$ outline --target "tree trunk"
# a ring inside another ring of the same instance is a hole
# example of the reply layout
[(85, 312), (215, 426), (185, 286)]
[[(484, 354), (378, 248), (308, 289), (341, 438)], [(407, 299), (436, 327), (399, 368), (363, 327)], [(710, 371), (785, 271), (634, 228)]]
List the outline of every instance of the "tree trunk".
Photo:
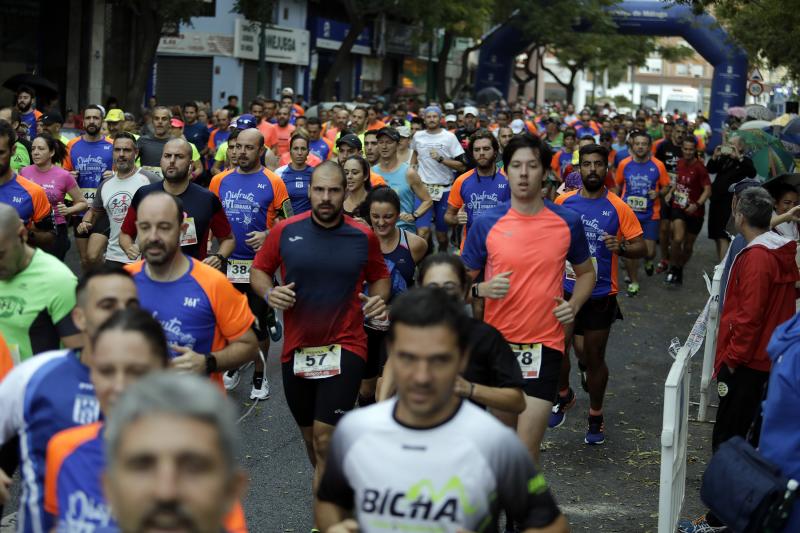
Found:
[[(138, 115), (142, 107), (147, 84), (161, 36), (161, 30), (164, 22), (158, 11), (158, 6), (152, 4), (140, 12), (136, 18), (137, 24), (135, 39), (135, 44), (133, 48), (133, 69), (128, 89), (125, 96), (124, 108)], [(130, 10), (131, 17), (135, 14)]]
[(541, 68), (554, 78), (556, 82), (564, 88), (566, 92), (566, 100), (568, 104), (573, 102), (575, 89), (574, 84), (575, 78), (579, 69), (571, 67), (569, 68), (570, 72), (570, 77), (568, 82), (563, 81), (550, 69), (544, 65), (542, 61)]
[(435, 97), (443, 102), (447, 99), (446, 74), (449, 55), (454, 41), (454, 37), (451, 31), (446, 30), (444, 34), (442, 46), (438, 54), (438, 61), (436, 71), (436, 93)]
[(348, 33), (341, 45), (337, 51), (334, 61), (329, 70), (325, 73), (324, 77), (320, 77), (318, 72), (313, 85), (313, 93), (315, 93), (318, 101), (328, 100), (334, 95), (335, 83), (348, 58), (351, 56), (352, 49), (358, 37), (366, 26), (366, 18), (355, 5), (354, 0), (347, 0), (344, 3), (346, 13), (350, 22), (350, 28)]

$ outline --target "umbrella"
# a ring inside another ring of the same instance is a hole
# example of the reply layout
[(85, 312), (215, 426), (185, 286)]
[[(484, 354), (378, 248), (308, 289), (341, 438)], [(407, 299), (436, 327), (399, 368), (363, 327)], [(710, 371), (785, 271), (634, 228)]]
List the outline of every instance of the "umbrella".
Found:
[(771, 123), (769, 121), (761, 120), (750, 120), (740, 125), (739, 130), (749, 130), (769, 128), (771, 127)]
[(43, 77), (35, 74), (27, 73), (20, 73), (9, 78), (1, 85), (12, 91), (16, 91), (18, 87), (26, 85), (32, 88), (37, 92), (37, 96), (47, 96), (54, 97), (58, 95), (59, 89), (54, 83)]
[(791, 153), (786, 150), (779, 139), (759, 129), (754, 130), (737, 130), (734, 135), (743, 139), (747, 147), (746, 153), (752, 160), (759, 176), (763, 179), (767, 179), (794, 172), (794, 161)]
[(411, 97), (420, 95), (425, 93), (423, 91), (415, 87), (403, 87), (398, 89), (395, 93), (395, 97)]
[(753, 104), (755, 105), (750, 105), (745, 108), (746, 112), (746, 116), (751, 119), (766, 120), (771, 120), (775, 118), (775, 113), (766, 108), (765, 106), (757, 104)]
[(786, 127), (788, 124), (790, 122), (798, 117), (798, 115), (786, 113), (775, 119), (771, 121), (771, 125), (775, 126)]
[(494, 87), (488, 87), (481, 90), (476, 94), (476, 98), (480, 104), (486, 104), (503, 99), (503, 93), (498, 89)]
[(791, 120), (788, 121), (783, 127), (781, 131), (784, 133), (791, 135), (800, 135), (800, 117), (794, 115)]
[(734, 107), (729, 107), (727, 110), (728, 115), (731, 116), (742, 119), (746, 118), (747, 114), (745, 107), (736, 106)]
[(791, 186), (796, 188), (800, 187), (800, 173), (793, 173), (789, 174), (783, 174), (770, 179), (764, 182), (763, 185), (764, 188), (768, 188), (773, 185), (779, 183), (785, 183)]

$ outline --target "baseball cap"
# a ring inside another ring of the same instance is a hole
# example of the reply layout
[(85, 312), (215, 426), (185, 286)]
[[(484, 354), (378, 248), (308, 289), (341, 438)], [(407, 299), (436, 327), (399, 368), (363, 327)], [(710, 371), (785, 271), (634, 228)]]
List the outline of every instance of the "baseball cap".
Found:
[(117, 122), (125, 120), (123, 110), (116, 108), (109, 110), (105, 118), (106, 121)]
[(457, 116), (452, 114), (445, 116), (445, 122), (457, 122)]
[(362, 150), (362, 145), (361, 140), (355, 134), (349, 133), (339, 138), (336, 142), (336, 146), (338, 147), (343, 144), (345, 144), (357, 150)]
[(184, 122), (178, 118), (177, 117), (173, 117), (170, 121), (171, 128), (172, 127), (179, 128), (183, 128), (184, 126)]
[(384, 136), (388, 137), (394, 141), (398, 143), (400, 136), (397, 130), (393, 128), (389, 127), (384, 127), (379, 130), (376, 135), (379, 137)]
[(762, 182), (756, 179), (751, 178), (747, 178), (740, 181), (729, 186), (728, 191), (737, 195), (750, 188), (761, 187)]
[(441, 110), (438, 106), (434, 105), (427, 106), (424, 110), (423, 114), (427, 114), (432, 112), (438, 114), (439, 116), (443, 115)]
[(292, 96), (295, 94), (294, 93), (293, 89), (289, 87), (284, 87), (281, 92), (281, 96)]
[(471, 114), (476, 117), (478, 117), (479, 113), (477, 109), (473, 106), (465, 106), (463, 110), (465, 116), (469, 114)]
[(406, 126), (401, 126), (396, 128), (395, 128), (400, 137), (405, 138), (410, 138), (411, 136), (411, 131), (410, 127)]
[(510, 129), (511, 127), (513, 133), (515, 134), (519, 134), (525, 131), (526, 127), (524, 123), (521, 119), (514, 119), (510, 124)]
[(257, 122), (255, 116), (251, 114), (241, 114), (235, 121), (235, 127), (240, 130), (244, 130), (258, 127), (257, 126)]
[(56, 123), (63, 124), (64, 120), (61, 114), (57, 112), (50, 112), (42, 115), (41, 120), (44, 125), (51, 125)]
[(446, 102), (444, 105), (444, 110), (447, 111), (454, 111), (455, 109), (455, 105), (451, 102)]

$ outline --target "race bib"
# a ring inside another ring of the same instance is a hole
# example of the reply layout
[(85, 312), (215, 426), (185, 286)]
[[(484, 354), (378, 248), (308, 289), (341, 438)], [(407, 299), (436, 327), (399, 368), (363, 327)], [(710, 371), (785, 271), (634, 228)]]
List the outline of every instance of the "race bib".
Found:
[(686, 208), (689, 203), (689, 196), (687, 191), (676, 190), (674, 194), (674, 199), (676, 204), (681, 208)]
[(326, 346), (295, 349), (293, 368), (294, 375), (301, 378), (310, 379), (323, 379), (341, 374), (341, 345), (336, 344)]
[(227, 278), (232, 283), (249, 283), (249, 275), (251, 266), (253, 262), (252, 260), (240, 260), (232, 259), (228, 261), (227, 268)]
[[(567, 280), (572, 281), (576, 281), (576, 275), (572, 266), (570, 262), (566, 260), (565, 267), (565, 276)], [(597, 263), (597, 259), (594, 257), (590, 257), (594, 268), (595, 273), (596, 277), (598, 272)]]
[(193, 217), (185, 217), (182, 224), (181, 229), (180, 246), (184, 246), (197, 244), (198, 240), (196, 227)]
[(90, 207), (95, 199), (97, 188), (81, 188), (81, 192), (85, 200), (88, 202)]
[(516, 357), (522, 372), (523, 379), (537, 379), (540, 373), (542, 354), (542, 347), (541, 343), (529, 344), (520, 344), (508, 343), (511, 349)]
[(668, 175), (672, 184), (675, 184), (677, 181), (677, 173), (673, 172), (668, 172)]
[(629, 196), (626, 201), (633, 211), (638, 212), (645, 212), (647, 209), (648, 202), (646, 197), (636, 196)]
[(441, 200), (444, 192), (445, 192), (446, 187), (442, 185), (429, 184), (425, 184), (426, 187), (433, 201), (437, 201)]
[(162, 170), (160, 166), (142, 166), (141, 169), (152, 173), (158, 176), (163, 178), (163, 175)]

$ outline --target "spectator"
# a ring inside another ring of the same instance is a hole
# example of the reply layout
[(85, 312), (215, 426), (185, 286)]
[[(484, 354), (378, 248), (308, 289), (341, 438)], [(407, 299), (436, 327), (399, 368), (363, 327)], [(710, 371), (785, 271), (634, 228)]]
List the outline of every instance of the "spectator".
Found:
[(756, 170), (751, 159), (745, 155), (746, 147), (742, 138), (734, 136), (730, 142), (716, 147), (711, 158), (706, 165), (707, 171), (711, 174), (716, 173), (716, 177), (712, 183), (712, 192), (709, 205), (708, 230), (708, 237), (716, 242), (717, 254), (720, 262), (725, 257), (727, 250), (730, 245), (731, 237), (726, 231), (726, 226), (731, 216), (733, 195), (729, 190), (732, 185), (746, 178), (755, 178)]
[(796, 242), (800, 240), (800, 226), (797, 221), (797, 209), (793, 209), (798, 206), (798, 192), (795, 187), (787, 183), (779, 183), (768, 189), (775, 201), (775, 209), (773, 215), (773, 227), (775, 232)]

